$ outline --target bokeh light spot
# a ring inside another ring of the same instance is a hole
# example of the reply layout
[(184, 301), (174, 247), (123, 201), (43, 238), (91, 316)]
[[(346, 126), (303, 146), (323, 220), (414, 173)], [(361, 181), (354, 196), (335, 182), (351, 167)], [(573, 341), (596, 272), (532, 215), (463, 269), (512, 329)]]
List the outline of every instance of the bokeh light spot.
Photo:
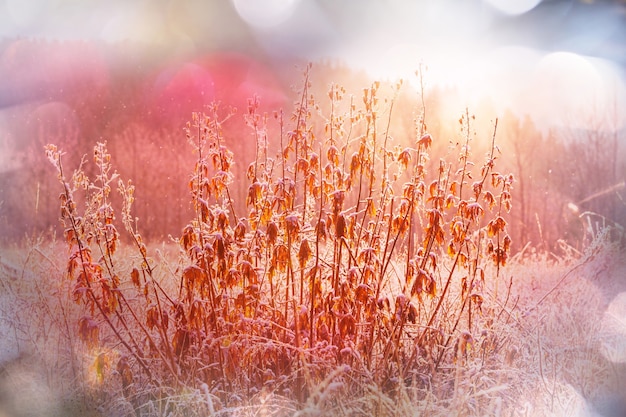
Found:
[(600, 333), (602, 337), (602, 354), (610, 361), (616, 363), (626, 363), (626, 292), (620, 292), (610, 304), (604, 315)]
[(298, 0), (268, 0), (264, 1), (252, 0), (233, 0), (234, 7), (241, 18), (248, 24), (259, 29), (268, 29), (279, 25), (290, 18), (294, 10)]
[(519, 15), (528, 12), (536, 7), (542, 0), (486, 0), (490, 5), (498, 10), (503, 13), (510, 15)]
[[(601, 60), (593, 59), (569, 52), (557, 52), (548, 54), (537, 63), (531, 78), (531, 87), (528, 91), (525, 98), (528, 111), (538, 121), (545, 121), (549, 120), (554, 124), (561, 124), (577, 128), (591, 128), (589, 114), (598, 116), (609, 110), (612, 105), (618, 104), (620, 93), (623, 89), (619, 80), (609, 69), (599, 65)], [(618, 119), (613, 123), (621, 123)]]

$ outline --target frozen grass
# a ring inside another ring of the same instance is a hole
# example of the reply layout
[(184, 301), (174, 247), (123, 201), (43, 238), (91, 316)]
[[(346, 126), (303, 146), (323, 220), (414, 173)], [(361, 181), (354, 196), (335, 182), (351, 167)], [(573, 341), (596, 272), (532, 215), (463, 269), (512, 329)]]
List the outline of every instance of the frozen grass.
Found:
[(21, 399), (11, 391), (12, 379), (25, 376), (43, 391), (24, 388), (24, 401), (7, 401), (9, 412), (42, 414), (30, 397), (44, 398), (53, 405), (48, 413), (163, 416), (350, 415), (581, 415), (619, 401), (624, 362), (619, 360), (622, 316), (620, 245), (600, 234), (583, 255), (564, 245), (561, 258), (527, 249), (510, 260), (506, 217), (512, 205), (513, 176), (497, 172), (497, 120), (485, 155), (477, 160), (472, 153), (473, 117), (467, 111), (459, 120), (460, 139), (435, 161), (423, 107), (417, 111), (408, 143), (395, 143), (390, 133), (395, 99), (402, 83), (389, 87), (390, 95), (382, 99), (379, 82), (363, 90), (359, 106), (340, 86), (332, 85), (323, 105), (311, 94), (308, 68), (298, 102), (290, 116), (258, 114), (259, 102), (253, 97), (243, 118), (255, 145), (255, 157), (246, 171), (248, 190), (244, 204), (233, 197), (235, 157), (224, 144), (223, 125), (237, 114), (214, 105), (194, 115), (187, 127), (187, 139), (197, 159), (188, 183), (194, 215), (179, 236), (160, 246), (145, 243), (132, 210), (135, 196), (133, 183), (119, 179), (105, 143), (95, 145), (91, 170), (82, 165), (71, 171), (63, 164), (62, 151), (48, 144), (46, 154), (58, 174), (63, 241), (37, 239), (2, 252), (2, 331), (7, 397)]
[[(3, 365), (2, 383), (4, 411), (21, 415), (87, 415), (98, 410), (104, 415), (128, 415), (134, 408), (142, 415), (290, 416), (295, 415), (408, 415), (596, 416), (598, 410), (618, 401), (626, 377), (623, 347), (626, 343), (624, 281), (626, 265), (622, 259), (623, 247), (601, 241), (586, 254), (556, 259), (550, 255), (536, 254), (513, 260), (505, 269), (503, 282), (513, 279), (507, 307), (501, 308), (505, 298), (493, 299), (493, 285), (488, 288), (483, 312), (486, 320), (493, 319), (493, 327), (477, 338), (466, 359), (460, 360), (433, 374), (414, 375), (412, 380), (403, 381), (390, 390), (377, 384), (371, 375), (356, 372), (348, 366), (338, 366), (312, 388), (305, 402), (268, 388), (251, 395), (233, 392), (228, 405), (208, 390), (208, 385), (189, 386), (151, 391), (142, 404), (134, 405), (124, 397), (120, 375), (110, 363), (99, 371), (96, 366), (99, 350), (88, 349), (78, 339), (76, 323), (82, 314), (79, 307), (62, 295), (70, 292), (70, 282), (63, 279), (62, 267), (66, 251), (60, 244), (28, 242), (23, 248), (3, 250), (1, 314)], [(178, 263), (177, 248), (167, 245), (158, 248), (163, 255), (157, 268), (165, 277)], [(114, 343), (108, 352), (121, 350)], [(295, 382), (286, 378), (285, 385)]]

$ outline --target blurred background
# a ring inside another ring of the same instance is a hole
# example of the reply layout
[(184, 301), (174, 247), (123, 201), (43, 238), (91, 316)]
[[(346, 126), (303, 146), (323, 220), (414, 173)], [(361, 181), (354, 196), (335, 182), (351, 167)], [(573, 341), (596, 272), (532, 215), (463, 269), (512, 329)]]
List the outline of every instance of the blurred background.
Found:
[[(415, 70), (427, 68), (423, 76), (431, 133), (445, 143), (458, 137), (458, 119), (467, 108), (476, 118), (478, 161), (496, 117), (500, 120), (498, 141), (503, 149), (502, 165), (517, 175), (515, 208), (511, 216), (518, 249), (529, 243), (556, 249), (560, 238), (578, 242), (587, 232), (581, 213), (593, 213), (594, 223), (626, 224), (624, 148), (626, 144), (626, 0), (448, 0), (430, 1), (392, 0), (307, 0), (151, 1), (0, 0), (0, 240), (16, 242), (26, 235), (56, 230), (58, 221), (58, 189), (52, 168), (43, 158), (43, 145), (54, 142), (67, 152), (66, 162), (72, 169), (97, 141), (107, 140), (118, 172), (138, 185), (136, 213), (155, 240), (178, 233), (189, 217), (187, 181), (193, 159), (182, 129), (192, 113), (213, 101), (245, 109), (247, 99), (257, 93), (265, 110), (290, 109), (307, 62), (314, 62), (312, 82), (320, 97), (324, 96), (331, 81), (341, 84), (356, 95), (374, 79), (391, 81), (402, 76), (409, 90), (420, 88)], [(248, 135), (233, 125), (227, 136), (228, 145), (245, 161)], [(411, 131), (396, 131), (399, 140), (410, 141)], [(419, 108), (407, 107), (404, 118), (412, 119)], [(406, 93), (415, 102), (417, 94)]]

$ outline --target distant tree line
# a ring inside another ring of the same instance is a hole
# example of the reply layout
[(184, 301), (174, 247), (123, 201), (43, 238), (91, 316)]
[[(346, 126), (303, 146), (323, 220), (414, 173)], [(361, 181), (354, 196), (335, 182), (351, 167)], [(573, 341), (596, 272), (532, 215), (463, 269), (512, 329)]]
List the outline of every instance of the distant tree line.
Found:
[[(44, 157), (43, 146), (52, 142), (65, 152), (64, 167), (77, 167), (85, 154), (85, 169), (89, 173), (93, 144), (107, 140), (116, 170), (124, 181), (131, 179), (137, 188), (134, 212), (145, 237), (156, 240), (178, 235), (192, 214), (187, 186), (195, 159), (182, 128), (194, 112), (213, 102), (219, 102), (225, 116), (236, 106), (238, 112), (223, 123), (225, 144), (235, 153), (235, 173), (242, 181), (234, 181), (234, 199), (240, 210), (245, 210), (247, 183), (243, 181), (248, 165), (255, 157), (254, 137), (245, 122), (248, 99), (258, 94), (261, 105), (258, 113), (267, 115), (267, 139), (271, 149), (278, 153), (280, 130), (275, 114), (285, 110), (284, 135), (294, 128), (288, 114), (297, 97), (294, 92), (302, 81), (295, 63), (268, 64), (260, 58), (218, 52), (189, 61), (175, 62), (132, 44), (7, 40), (0, 44), (0, 107), (0, 239), (7, 243), (21, 240), (26, 235), (59, 231), (58, 183)], [(611, 116), (594, 114), (591, 108), (587, 117), (598, 126), (590, 130), (560, 129), (542, 133), (530, 119), (509, 112), (499, 117), (496, 142), (500, 151), (498, 166), (517, 177), (513, 189), (514, 205), (508, 219), (514, 250), (521, 250), (526, 244), (557, 252), (561, 240), (579, 248), (589, 236), (589, 228), (626, 223), (626, 191), (623, 186), (626, 175), (624, 152), (625, 130), (611, 124)], [(388, 133), (394, 146), (409, 146), (421, 107), (425, 107), (427, 129), (433, 138), (432, 167), (437, 165), (436, 155), (443, 155), (463, 138), (457, 118), (450, 120), (445, 104), (457, 94), (454, 90), (429, 85), (426, 73), (424, 95), (408, 81), (394, 99), (391, 88), (381, 87), (381, 96), (395, 103)], [(355, 72), (337, 62), (324, 62), (313, 66), (310, 92), (323, 107), (331, 85), (342, 86), (357, 106), (364, 88), (372, 83), (363, 73)], [(478, 108), (467, 110), (472, 117), (470, 149), (477, 159), (487, 152), (497, 115), (487, 101)], [(326, 136), (322, 114), (328, 114), (328, 109), (320, 109), (314, 134), (318, 139)], [(380, 117), (381, 133), (388, 122), (384, 113)]]

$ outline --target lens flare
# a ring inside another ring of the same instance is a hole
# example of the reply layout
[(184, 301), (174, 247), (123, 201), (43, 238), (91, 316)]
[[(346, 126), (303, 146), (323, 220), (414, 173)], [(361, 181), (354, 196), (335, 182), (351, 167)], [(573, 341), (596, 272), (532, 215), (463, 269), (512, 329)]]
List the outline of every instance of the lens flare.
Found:
[(269, 29), (277, 26), (284, 22), (290, 18), (294, 10), (298, 0), (270, 0), (266, 1), (248, 0), (233, 0), (234, 7), (242, 19), (248, 24), (259, 29)]
[(528, 12), (536, 7), (542, 0), (486, 0), (487, 3), (501, 12), (510, 15), (520, 15)]

